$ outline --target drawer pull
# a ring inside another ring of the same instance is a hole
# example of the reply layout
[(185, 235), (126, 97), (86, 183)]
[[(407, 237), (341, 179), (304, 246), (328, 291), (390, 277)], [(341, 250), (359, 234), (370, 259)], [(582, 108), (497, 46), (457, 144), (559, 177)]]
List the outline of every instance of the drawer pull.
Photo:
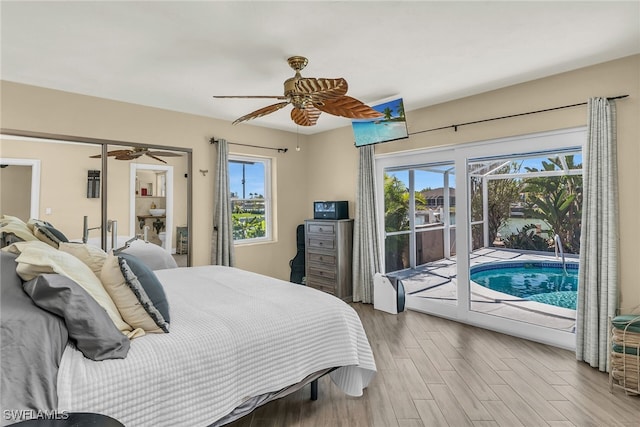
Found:
[(323, 230), (323, 228), (321, 227), (319, 227), (319, 231), (322, 232)]
[(319, 242), (319, 245), (322, 246), (323, 244), (323, 242)]
[(319, 258), (320, 261), (324, 261), (323, 257), (321, 255)]

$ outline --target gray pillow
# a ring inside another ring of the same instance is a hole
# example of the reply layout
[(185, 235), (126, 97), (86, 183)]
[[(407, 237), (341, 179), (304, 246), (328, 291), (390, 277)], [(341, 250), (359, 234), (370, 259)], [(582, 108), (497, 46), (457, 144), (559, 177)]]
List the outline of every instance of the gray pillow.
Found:
[(65, 235), (60, 231), (51, 225), (47, 223), (35, 223), (34, 225), (33, 232), (36, 238), (52, 246), (57, 249), (60, 243), (69, 241)]
[(77, 347), (87, 358), (98, 361), (109, 359), (122, 359), (126, 357), (130, 347), (129, 339), (117, 328), (105, 310), (82, 287), (72, 280), (64, 276), (56, 274), (43, 274), (23, 284), (24, 290), (39, 307), (63, 318), (67, 327), (71, 339), (75, 342)]
[(133, 255), (139, 259), (153, 271), (157, 270), (173, 268), (177, 268), (178, 266), (173, 256), (161, 247), (152, 243), (145, 242), (141, 240), (133, 241), (128, 248), (123, 250), (121, 253), (127, 253)]
[(0, 250), (0, 330), (1, 352), (0, 399), (2, 409), (57, 409), (56, 383), (59, 364), (68, 340), (68, 334), (63, 320), (59, 317), (39, 308), (24, 292), (22, 281), (16, 272), (16, 255)]
[(118, 256), (119, 260), (124, 259), (128, 267), (135, 275), (148, 297), (151, 303), (160, 313), (166, 323), (170, 323), (169, 304), (162, 285), (157, 278), (154, 272), (141, 260), (131, 254), (122, 252)]
[(19, 237), (14, 233), (4, 231), (0, 231), (0, 248), (3, 248), (9, 246), (14, 243), (25, 241)]

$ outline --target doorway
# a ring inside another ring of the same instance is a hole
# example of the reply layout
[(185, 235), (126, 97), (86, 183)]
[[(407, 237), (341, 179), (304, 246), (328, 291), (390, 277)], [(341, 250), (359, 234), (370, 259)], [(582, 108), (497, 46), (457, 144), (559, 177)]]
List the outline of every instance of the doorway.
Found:
[(15, 216), (26, 222), (31, 218), (39, 218), (40, 182), (40, 160), (32, 159), (0, 158), (0, 192), (1, 196), (0, 205), (2, 209), (1, 214)]
[(162, 247), (171, 254), (176, 252), (173, 242), (174, 202), (174, 179), (173, 166), (131, 163), (130, 168), (130, 235), (142, 236), (146, 240)]

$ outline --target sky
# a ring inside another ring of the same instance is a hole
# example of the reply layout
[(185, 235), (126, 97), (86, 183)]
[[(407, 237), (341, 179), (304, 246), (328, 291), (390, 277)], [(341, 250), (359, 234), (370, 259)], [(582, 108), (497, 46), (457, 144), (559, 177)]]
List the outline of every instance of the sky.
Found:
[[(415, 188), (419, 191), (428, 188), (434, 189), (443, 187), (443, 176), (441, 173), (421, 171), (417, 169), (414, 176), (415, 182)], [(531, 167), (539, 170), (543, 170), (542, 163), (544, 161), (548, 161), (549, 156), (540, 156), (540, 157), (520, 159), (514, 159), (521, 163), (521, 172), (526, 172), (525, 167)], [(386, 171), (387, 174), (395, 176), (400, 180), (408, 187), (409, 182), (408, 181), (408, 170), (402, 170), (400, 171)], [(581, 165), (583, 160), (581, 154), (575, 154), (573, 157), (573, 161), (575, 165)], [(451, 174), (449, 184), (450, 188), (455, 188), (455, 175)]]
[[(443, 187), (443, 174), (439, 173), (432, 173), (420, 172), (414, 174), (415, 186), (416, 190), (420, 191), (428, 188), (433, 189)], [(408, 187), (408, 170), (398, 171), (387, 172), (388, 174), (396, 177)], [(449, 188), (455, 188), (455, 175), (450, 174)]]
[[(258, 193), (264, 195), (264, 163), (255, 163), (253, 164), (244, 164), (245, 172), (245, 198), (249, 198), (251, 193)], [(232, 193), (236, 193), (238, 197), (242, 198), (243, 191), (242, 180), (242, 173), (243, 165), (238, 163), (229, 162), (230, 190)]]
[[(257, 162), (253, 164), (245, 164), (245, 197), (249, 198), (251, 193), (255, 193), (264, 194), (264, 163)], [(428, 188), (434, 189), (443, 187), (443, 177), (441, 173), (418, 171), (415, 175), (415, 189), (420, 190)], [(238, 197), (242, 197), (242, 171), (243, 165), (239, 163), (229, 162), (230, 187), (231, 193), (236, 193)], [(397, 177), (408, 186), (408, 170), (388, 172), (389, 174)], [(546, 160), (546, 157), (525, 160), (523, 166), (531, 166), (541, 168), (540, 163), (541, 160)], [(449, 183), (450, 187), (455, 188), (455, 177), (452, 173)], [(577, 154), (573, 160), (577, 163), (582, 163), (582, 157)]]

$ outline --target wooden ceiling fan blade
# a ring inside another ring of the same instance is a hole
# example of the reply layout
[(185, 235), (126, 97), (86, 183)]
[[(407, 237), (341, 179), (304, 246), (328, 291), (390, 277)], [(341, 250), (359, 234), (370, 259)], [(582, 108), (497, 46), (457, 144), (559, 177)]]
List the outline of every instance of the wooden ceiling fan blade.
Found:
[(148, 151), (147, 154), (150, 155), (166, 157), (178, 157), (182, 156), (182, 154), (173, 152), (161, 151)]
[(363, 119), (384, 117), (384, 115), (356, 99), (348, 96), (343, 96), (336, 99), (329, 99), (319, 102), (314, 102), (314, 106), (320, 110), (327, 113), (338, 116), (355, 119)]
[(267, 106), (252, 112), (237, 119), (231, 124), (235, 124), (234, 125), (242, 122), (260, 117), (274, 112), (278, 110), (283, 108), (289, 104), (289, 101), (283, 102)]
[(278, 96), (213, 96), (213, 98), (241, 98), (266, 99), (288, 99), (288, 97), (280, 95), (276, 95)]
[(156, 155), (150, 154), (152, 153), (148, 151), (144, 154), (154, 159), (166, 164), (167, 162), (164, 160), (160, 158), (155, 156)]
[(322, 78), (301, 78), (296, 81), (295, 87), (298, 93), (312, 96), (312, 100), (317, 100), (332, 99), (340, 97), (346, 94), (348, 89), (348, 85), (345, 79), (341, 78), (334, 79)]
[(321, 111), (314, 107), (311, 103), (307, 103), (304, 109), (293, 108), (291, 112), (291, 117), (293, 121), (297, 124), (301, 126), (312, 126), (316, 124), (319, 117), (321, 113)]
[[(111, 157), (124, 156), (128, 156), (133, 155), (134, 151), (126, 149), (122, 149), (124, 150), (113, 150), (108, 152), (107, 155)], [(90, 158), (101, 158), (101, 154), (96, 155), (90, 156)]]

